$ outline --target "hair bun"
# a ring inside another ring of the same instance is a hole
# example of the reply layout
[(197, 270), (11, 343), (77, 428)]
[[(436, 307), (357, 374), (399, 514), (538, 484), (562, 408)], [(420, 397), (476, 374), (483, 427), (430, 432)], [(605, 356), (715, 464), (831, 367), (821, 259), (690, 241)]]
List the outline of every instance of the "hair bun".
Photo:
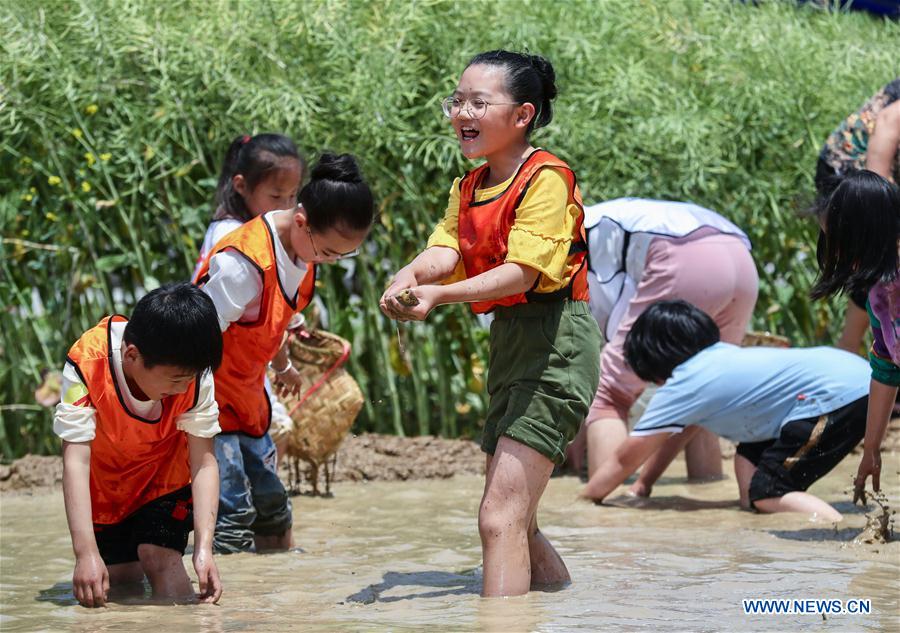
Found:
[(539, 55), (529, 55), (529, 60), (532, 65), (540, 76), (544, 93), (545, 100), (552, 100), (557, 96), (556, 77), (552, 64), (549, 60)]
[(327, 152), (322, 154), (318, 161), (311, 171), (311, 180), (315, 181), (320, 180), (326, 180), (353, 183), (358, 183), (363, 182), (362, 174), (359, 166), (355, 158), (349, 154), (336, 154)]

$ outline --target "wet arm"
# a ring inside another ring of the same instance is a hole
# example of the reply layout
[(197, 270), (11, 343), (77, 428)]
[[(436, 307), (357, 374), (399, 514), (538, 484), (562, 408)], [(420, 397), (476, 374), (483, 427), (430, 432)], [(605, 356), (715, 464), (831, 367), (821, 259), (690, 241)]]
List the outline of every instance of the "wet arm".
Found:
[(91, 442), (63, 442), (63, 486), (66, 514), (76, 560), (73, 576), (73, 593), (81, 605), (91, 607), (105, 605), (109, 588), (109, 578), (108, 571), (100, 555), (94, 534), (90, 490), (90, 470)]
[(646, 491), (645, 496), (649, 496), (649, 492), (653, 485), (665, 471), (674, 459), (687, 444), (699, 431), (701, 427), (692, 424), (680, 433), (674, 434), (664, 441), (661, 447), (652, 454), (642, 467), (635, 487)]
[(187, 434), (191, 468), (194, 523), (194, 544), (193, 565), (198, 578), (201, 602), (218, 602), (222, 592), (222, 586), (212, 552), (213, 537), (216, 521), (219, 492), (219, 478), (218, 467), (213, 448), (213, 439)]
[(580, 496), (597, 501), (601, 501), (613, 491), (641, 466), (654, 452), (660, 448), (671, 435), (671, 433), (658, 433), (653, 435), (639, 436), (630, 436), (615, 452), (611, 458), (601, 464), (582, 491)]
[(213, 448), (213, 439), (199, 437), (189, 434), (188, 438), (192, 483), (192, 492), (194, 507), (194, 524), (195, 548), (211, 549), (216, 519), (219, 494), (219, 476), (218, 467)]
[(435, 305), (494, 300), (525, 292), (533, 288), (538, 276), (538, 271), (531, 267), (516, 263), (505, 263), (497, 267), (480, 274), (474, 277), (444, 286), (436, 287), (435, 293), (436, 297)]

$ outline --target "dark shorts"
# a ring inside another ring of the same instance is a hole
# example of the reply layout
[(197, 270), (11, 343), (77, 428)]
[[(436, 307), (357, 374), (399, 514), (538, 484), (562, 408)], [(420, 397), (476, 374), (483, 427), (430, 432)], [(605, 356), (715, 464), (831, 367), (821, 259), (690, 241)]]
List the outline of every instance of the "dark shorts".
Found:
[(530, 303), (498, 308), (491, 326), (488, 386), (490, 400), (482, 442), (482, 450), (493, 455), (500, 437), (506, 436), (535, 450), (558, 464), (565, 460), (565, 448), (578, 431), (587, 414), (599, 381), (599, 360), (601, 341), (599, 328), (585, 301)]
[(150, 544), (175, 550), (183, 555), (187, 546), (188, 536), (193, 527), (192, 498), (190, 485), (149, 502), (119, 523), (108, 525), (94, 524), (95, 537), (101, 557), (107, 565), (111, 565), (138, 561), (138, 545), (143, 544)]
[(865, 433), (868, 397), (864, 397), (823, 416), (792, 421), (783, 426), (777, 439), (760, 442), (738, 444), (736, 451), (757, 467), (749, 485), (749, 497), (751, 505), (761, 499), (780, 497), (790, 492), (803, 491), (830, 471), (859, 444)]

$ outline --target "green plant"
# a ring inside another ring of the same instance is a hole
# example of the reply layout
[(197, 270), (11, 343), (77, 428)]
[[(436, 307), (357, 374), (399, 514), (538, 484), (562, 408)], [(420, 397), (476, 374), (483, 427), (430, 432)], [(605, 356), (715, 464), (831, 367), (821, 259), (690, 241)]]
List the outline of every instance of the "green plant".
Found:
[(831, 340), (840, 304), (810, 304), (806, 292), (814, 276), (814, 226), (794, 214), (811, 191), (815, 156), (828, 131), (898, 72), (899, 26), (857, 14), (830, 13), (785, 2), (731, 3), (633, 1), (409, 2), (405, 0), (289, 2), (55, 0), (38, 5), (1, 0), (0, 10), (0, 216), (3, 226), (0, 277), (0, 352), (0, 447), (3, 457), (54, 450), (49, 411), (32, 403), (43, 370), (61, 367), (66, 349), (81, 333), (108, 312), (128, 312), (138, 296), (158, 283), (188, 277), (209, 217), (218, 164), (230, 139), (243, 132), (278, 131), (291, 135), (310, 158), (325, 148), (356, 153), (380, 200), (381, 218), (362, 256), (351, 266), (329, 266), (319, 286), (334, 330), (355, 343), (351, 367), (368, 397), (358, 428), (390, 432), (476, 436), (485, 408), (486, 333), (464, 307), (440, 307), (425, 325), (397, 326), (380, 315), (376, 300), (391, 273), (415, 255), (442, 213), (452, 178), (468, 169), (438, 108), (471, 55), (500, 45), (548, 55), (557, 69), (560, 91), (554, 122), (534, 138), (574, 166), (587, 202), (623, 195), (689, 199), (718, 210), (745, 228), (753, 240), (762, 283), (754, 326), (786, 334), (800, 344)]

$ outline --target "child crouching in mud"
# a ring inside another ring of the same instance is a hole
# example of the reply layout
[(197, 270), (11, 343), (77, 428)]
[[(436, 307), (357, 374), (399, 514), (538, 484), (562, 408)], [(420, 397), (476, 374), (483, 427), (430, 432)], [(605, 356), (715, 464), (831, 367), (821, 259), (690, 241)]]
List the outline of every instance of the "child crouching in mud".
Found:
[[(626, 442), (596, 470), (581, 495), (600, 502), (643, 465), (641, 475), (630, 491), (639, 496), (650, 496), (652, 486), (681, 448), (702, 427), (737, 443), (734, 465), (742, 507), (765, 513), (803, 512), (828, 521), (841, 521), (842, 515), (826, 502), (804, 491), (831, 470), (863, 439), (866, 422), (868, 371), (866, 362), (854, 354), (828, 347), (786, 349), (761, 347), (745, 348), (720, 342), (717, 324), (705, 313), (683, 300), (656, 302), (637, 319), (625, 342), (625, 360), (642, 380), (661, 384)], [(672, 450), (658, 451), (674, 433), (681, 439), (681, 444), (666, 444)]]
[(571, 578), (559, 554), (537, 527), (536, 509), (554, 466), (564, 460), (566, 449), (585, 417), (599, 380), (600, 331), (588, 307), (582, 203), (573, 172), (561, 159), (529, 143), (531, 130), (549, 124), (556, 90), (553, 66), (542, 57), (499, 50), (476, 55), (469, 63), (452, 95), (441, 104), (457, 135), (462, 153), (469, 159), (485, 158), (486, 162), (453, 183), (448, 208), (422, 253), (397, 273), (380, 302), (383, 313), (397, 320), (424, 320), (437, 305), (467, 302), (475, 313), (494, 312), (490, 341), (489, 405), (482, 444), (487, 456), (485, 489), (478, 515), (483, 551), (483, 596), (518, 596), (540, 586), (565, 584)]
[(63, 486), (66, 511), (76, 559), (73, 581), (74, 596), (84, 607), (104, 606), (113, 587), (143, 593), (143, 578), (148, 577), (155, 599), (186, 601), (195, 597), (182, 560), (192, 526), (194, 533), (193, 565), (199, 580), (202, 602), (217, 602), (223, 590), (211, 549), (216, 518), (219, 480), (212, 438), (220, 431), (212, 374), (222, 359), (222, 340), (214, 304), (202, 291), (185, 282), (155, 289), (139, 301), (130, 319), (120, 316), (107, 317), (83, 335), (69, 351), (63, 371), (62, 401), (55, 410), (54, 431), (63, 441)]

